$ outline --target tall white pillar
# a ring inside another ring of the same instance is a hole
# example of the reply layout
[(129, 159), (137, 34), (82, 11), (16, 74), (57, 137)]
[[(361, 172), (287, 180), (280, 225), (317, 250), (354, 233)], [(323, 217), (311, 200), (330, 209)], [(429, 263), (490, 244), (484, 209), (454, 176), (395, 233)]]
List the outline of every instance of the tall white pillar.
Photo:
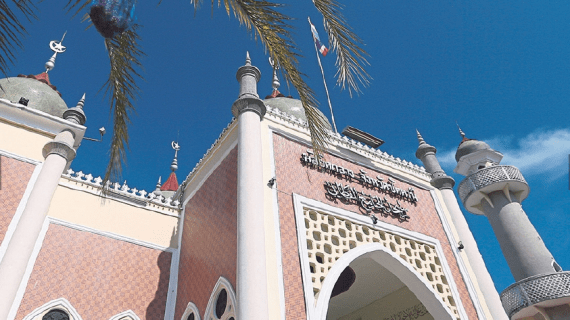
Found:
[(29, 198), (15, 231), (10, 241), (3, 259), (0, 264), (0, 319), (7, 319), (11, 308), (24, 275), (38, 237), (40, 233), (54, 193), (62, 173), (66, 166), (75, 156), (75, 151), (72, 147), (74, 140), (73, 133), (69, 131), (62, 131), (56, 138), (45, 145), (43, 151), (46, 158)]
[[(61, 175), (69, 162), (75, 158), (76, 153), (73, 147), (75, 140), (74, 132), (66, 129), (61, 132), (51, 141), (46, 144), (42, 151), (45, 159), (35, 184), (31, 192), (26, 205), (0, 264), (0, 319), (8, 319), (9, 313), (15, 301), (16, 295), (22, 281), (29, 261), (31, 257), (37, 240), (40, 233), (54, 193), (58, 185)], [(82, 109), (85, 96), (83, 96), (78, 105), (65, 111), (64, 118), (73, 123), (83, 125), (86, 119)]]
[(238, 120), (238, 162), (237, 209), (237, 318), (243, 320), (253, 319), (258, 320), (268, 319), (267, 277), (266, 266), (265, 241), (263, 202), (263, 192), (261, 130), (260, 123), (266, 111), (265, 105), (259, 98), (257, 94), (257, 84), (262, 73), (256, 67), (252, 66), (248, 53), (246, 61), (246, 65), (239, 68), (236, 77), (240, 84), (240, 93), (239, 97), (232, 106), (232, 112)]
[(416, 157), (421, 160), (427, 170), (432, 176), (431, 184), (441, 192), (445, 205), (449, 212), (453, 223), (456, 229), (461, 241), (465, 248), (464, 252), (470, 265), (493, 320), (507, 320), (508, 318), (502, 306), (500, 298), (485, 264), (472, 233), (460, 208), (454, 193), (453, 188), (455, 181), (443, 171), (436, 157), (436, 148), (426, 143), (418, 131), (417, 133), (420, 144), (416, 153)]

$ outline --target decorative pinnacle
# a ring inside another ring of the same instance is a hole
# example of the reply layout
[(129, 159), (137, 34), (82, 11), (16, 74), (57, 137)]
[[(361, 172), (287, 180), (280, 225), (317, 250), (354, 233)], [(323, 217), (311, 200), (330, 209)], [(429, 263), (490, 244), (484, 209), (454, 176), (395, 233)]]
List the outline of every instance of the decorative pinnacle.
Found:
[(160, 189), (161, 185), (161, 176), (159, 176), (158, 181), (156, 187), (158, 189)]
[(277, 75), (277, 71), (279, 68), (278, 64), (276, 67), (274, 60), (270, 57), (269, 58), (269, 62), (273, 69), (273, 78), (272, 87), (274, 91), (278, 90), (279, 86), (280, 88), (280, 83)]
[(417, 136), (419, 143), (420, 146), (424, 144), (426, 144), (426, 143), (418, 130), (419, 129), (416, 129), (417, 135)]
[(65, 37), (66, 33), (66, 31), (60, 41), (55, 40), (51, 41), (49, 45), (51, 50), (55, 52), (54, 53), (50, 59), (45, 63), (46, 73), (47, 73), (52, 70), (55, 66), (55, 61), (58, 53), (62, 53), (66, 51), (66, 47), (62, 45), (62, 43)]
[(172, 141), (171, 145), (172, 147), (175, 151), (175, 153), (173, 161), (171, 165), (171, 169), (173, 172), (177, 170), (178, 169), (177, 160), (177, 153), (180, 149), (180, 147), (178, 143), (174, 141)]
[(459, 132), (463, 139), (465, 139), (466, 135), (465, 134), (460, 127), (457, 122), (456, 122)]
[(86, 94), (84, 93), (82, 97), (77, 104), (76, 107), (83, 109), (85, 101)]
[(246, 64), (244, 65), (249, 66), (251, 66), (251, 60), (249, 54), (249, 53), (250, 52), (246, 51)]

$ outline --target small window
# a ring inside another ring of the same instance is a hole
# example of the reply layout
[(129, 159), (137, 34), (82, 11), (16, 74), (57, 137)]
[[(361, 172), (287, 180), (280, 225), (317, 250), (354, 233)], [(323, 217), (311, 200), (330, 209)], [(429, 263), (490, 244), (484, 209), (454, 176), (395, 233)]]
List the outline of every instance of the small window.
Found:
[(195, 320), (195, 318), (194, 313), (191, 313), (187, 318), (186, 320)]
[(216, 301), (216, 305), (215, 309), (216, 315), (219, 319), (220, 318), (224, 315), (226, 309), (227, 303), (227, 291), (223, 288), (220, 292)]
[(68, 314), (64, 311), (60, 309), (54, 309), (46, 313), (42, 318), (42, 320), (70, 320), (70, 318)]

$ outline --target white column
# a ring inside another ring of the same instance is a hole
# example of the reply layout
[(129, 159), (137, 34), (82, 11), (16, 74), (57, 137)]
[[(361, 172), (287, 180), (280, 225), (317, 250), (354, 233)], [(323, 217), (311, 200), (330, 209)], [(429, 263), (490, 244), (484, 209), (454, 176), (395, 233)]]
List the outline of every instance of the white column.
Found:
[(261, 131), (260, 123), (266, 110), (264, 105), (257, 95), (257, 82), (261, 75), (258, 69), (252, 66), (248, 55), (246, 61), (246, 65), (239, 68), (237, 74), (237, 79), (240, 83), (240, 93), (239, 97), (232, 106), (232, 112), (238, 120), (238, 166), (237, 201), (237, 319), (244, 320), (264, 320), (268, 318), (267, 278), (266, 265), (263, 197), (262, 154)]
[(8, 315), (13, 304), (18, 290), (21, 283), (36, 242), (50, 205), (51, 200), (59, 182), (60, 177), (68, 162), (75, 158), (75, 150), (71, 147), (74, 143), (74, 136), (72, 132), (67, 130), (58, 134), (54, 140), (47, 143), (43, 149), (45, 160), (15, 231), (10, 241), (3, 259), (0, 264), (0, 319), (8, 319)]
[(464, 251), (467, 256), (470, 265), (474, 273), (489, 310), (494, 320), (509, 320), (502, 306), (499, 295), (496, 289), (482, 257), (480, 253), (476, 242), (470, 230), (467, 222), (459, 206), (454, 193), (452, 189), (444, 189), (440, 189), (445, 204), (449, 211), (453, 223), (460, 237), (460, 239), (465, 247)]

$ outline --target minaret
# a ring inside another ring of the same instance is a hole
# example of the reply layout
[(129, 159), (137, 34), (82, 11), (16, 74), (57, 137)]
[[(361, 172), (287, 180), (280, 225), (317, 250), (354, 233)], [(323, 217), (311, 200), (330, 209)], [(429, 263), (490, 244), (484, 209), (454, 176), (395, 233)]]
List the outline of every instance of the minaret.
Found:
[(544, 319), (568, 319), (570, 312), (568, 301), (570, 294), (570, 273), (564, 272), (556, 262), (522, 208), (521, 203), (529, 194), (529, 187), (518, 168), (512, 166), (500, 165), (502, 154), (492, 149), (484, 142), (466, 138), (464, 133), (459, 128), (462, 139), (456, 153), (457, 166), (453, 171), (467, 177), (458, 185), (458, 194), (466, 209), (474, 214), (487, 216), (503, 252), (516, 283), (510, 286), (501, 293), (503, 307), (511, 319), (522, 319), (540, 313)]
[[(83, 109), (85, 98), (85, 94), (78, 103), (76, 107), (68, 109), (63, 113), (63, 117), (66, 121), (65, 128), (55, 136), (55, 138), (44, 145), (42, 152), (45, 159), (41, 166), (37, 179), (32, 189), (28, 200), (1, 262), (0, 267), (0, 319), (8, 319), (12, 308), (12, 314), (17, 309), (16, 296), (37, 240), (40, 234), (54, 193), (58, 185), (62, 173), (75, 157), (76, 153), (74, 145), (78, 145), (73, 129), (85, 130), (84, 126), (86, 119)], [(46, 64), (47, 71), (40, 76), (49, 84), (49, 79), (46, 72), (54, 68), (56, 54), (66, 51), (60, 41), (52, 41), (49, 46), (55, 53)], [(55, 86), (46, 90), (55, 90)]]
[(259, 69), (251, 65), (251, 61), (248, 53), (246, 57), (246, 64), (238, 69), (236, 77), (240, 85), (239, 98), (232, 104), (232, 112), (238, 123), (238, 171), (237, 194), (237, 302), (237, 319), (250, 319), (263, 320), (268, 319), (267, 280), (266, 263), (263, 200), (262, 151), (260, 122), (267, 111), (263, 101), (259, 99), (257, 92), (257, 84), (261, 75)]
[[(465, 246), (462, 252), (469, 262), (470, 270), (475, 276), (478, 285), (475, 289), (481, 292), (487, 305), (487, 310), (482, 310), (481, 306), (475, 305), (480, 319), (485, 319), (487, 313), (493, 320), (504, 320), (508, 319), (501, 305), (500, 299), (477, 245), (465, 218), (459, 206), (453, 190), (455, 183), (454, 179), (446, 174), (440, 165), (436, 155), (436, 148), (426, 143), (418, 130), (416, 130), (419, 146), (416, 152), (416, 157), (421, 160), (427, 172), (431, 174), (432, 178), (430, 182), (432, 186), (440, 190), (443, 199), (459, 236), (459, 240)], [(467, 283), (468, 287), (473, 284)]]

